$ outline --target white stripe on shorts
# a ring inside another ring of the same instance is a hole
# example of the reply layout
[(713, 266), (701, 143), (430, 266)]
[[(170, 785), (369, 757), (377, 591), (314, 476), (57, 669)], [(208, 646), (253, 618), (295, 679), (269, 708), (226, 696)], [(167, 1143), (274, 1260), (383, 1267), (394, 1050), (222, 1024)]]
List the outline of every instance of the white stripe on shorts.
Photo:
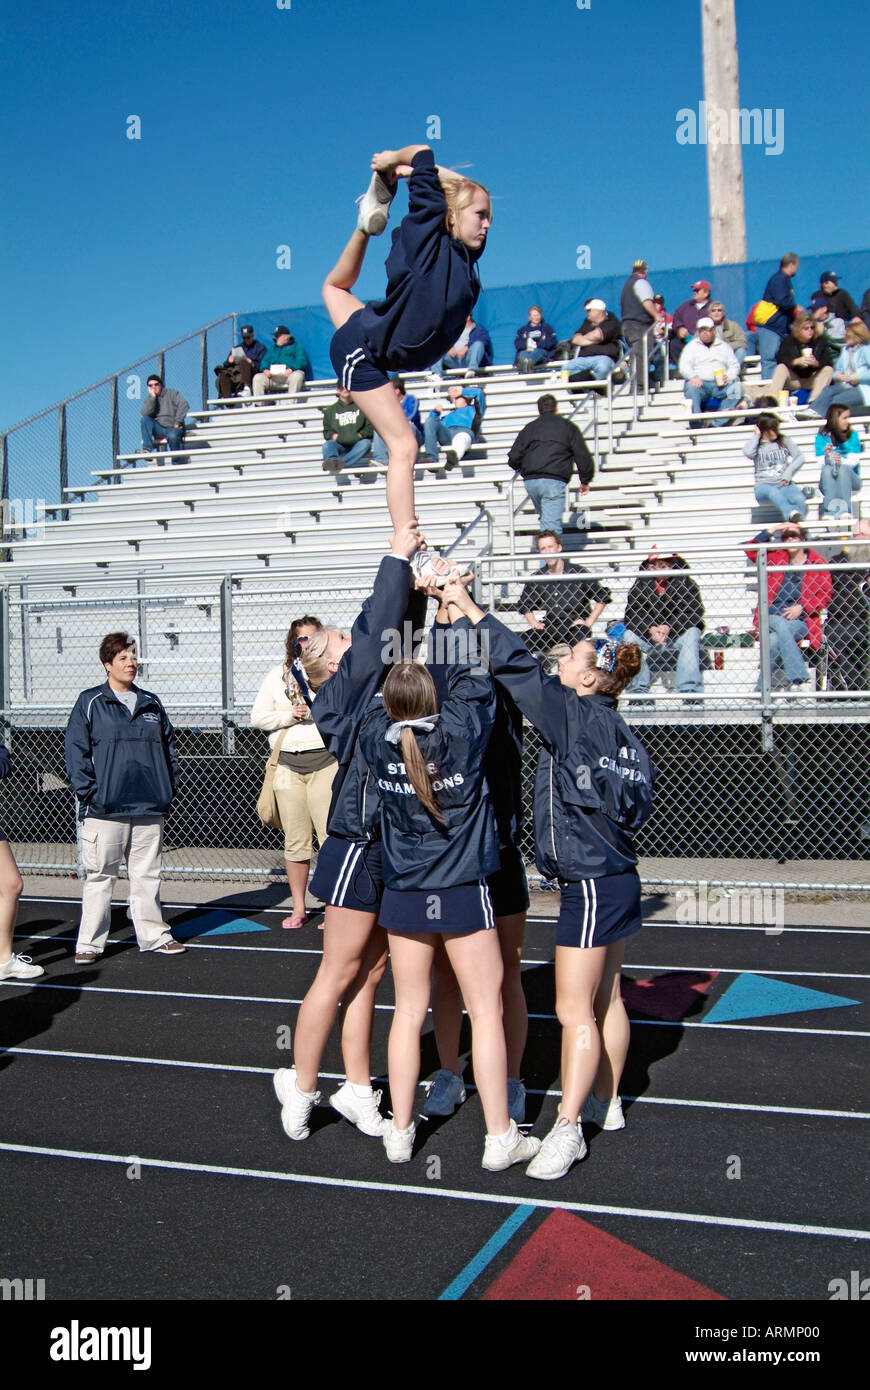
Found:
[(589, 901), (588, 892), (585, 880), (580, 880), (584, 899), (584, 914), (580, 934), (580, 948), (586, 947), (586, 932), (589, 914)]
[(490, 930), (495, 924), (495, 919), (492, 901), (488, 885), (485, 880), (481, 880), (479, 885), (485, 928)]
[(593, 946), (597, 927), (597, 892), (594, 879), (589, 880), (592, 903), (592, 908), (588, 945)]
[(364, 845), (352, 845), (346, 855), (336, 880), (334, 905), (339, 906), (343, 905), (344, 898), (353, 872), (364, 849)]
[(359, 348), (347, 354), (342, 372), (342, 386), (346, 389), (350, 389), (353, 373), (356, 367), (365, 356), (364, 349)]

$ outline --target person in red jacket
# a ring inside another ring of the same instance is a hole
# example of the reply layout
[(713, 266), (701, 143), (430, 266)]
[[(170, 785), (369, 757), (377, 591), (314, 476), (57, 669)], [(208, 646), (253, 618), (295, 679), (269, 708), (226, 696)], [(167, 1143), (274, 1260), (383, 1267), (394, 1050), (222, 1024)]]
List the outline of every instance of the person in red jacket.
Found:
[[(823, 557), (808, 546), (805, 533), (799, 525), (791, 521), (778, 528), (783, 543), (782, 548), (768, 550), (767, 603), (772, 670), (780, 661), (790, 686), (794, 691), (810, 679), (798, 642), (807, 636), (813, 649), (818, 650), (822, 637), (821, 614), (830, 601), (832, 592), (831, 576)], [(752, 563), (757, 555), (756, 543), (770, 542), (775, 534), (762, 529), (745, 552)], [(757, 607), (753, 616), (754, 628), (758, 631), (759, 615)], [(760, 679), (755, 689), (760, 689)]]

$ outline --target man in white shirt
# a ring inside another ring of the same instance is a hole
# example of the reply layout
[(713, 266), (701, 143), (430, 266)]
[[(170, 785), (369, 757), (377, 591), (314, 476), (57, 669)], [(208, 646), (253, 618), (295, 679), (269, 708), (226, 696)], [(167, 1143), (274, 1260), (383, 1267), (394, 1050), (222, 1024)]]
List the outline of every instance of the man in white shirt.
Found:
[[(685, 382), (684, 393), (690, 404), (692, 414), (700, 414), (706, 402), (717, 401), (716, 410), (722, 405), (735, 406), (741, 400), (743, 392), (739, 379), (740, 368), (733, 350), (725, 341), (716, 341), (715, 324), (710, 317), (698, 319), (696, 334), (687, 344), (680, 355), (679, 371)], [(731, 423), (727, 415), (712, 421), (714, 425), (721, 426)]]

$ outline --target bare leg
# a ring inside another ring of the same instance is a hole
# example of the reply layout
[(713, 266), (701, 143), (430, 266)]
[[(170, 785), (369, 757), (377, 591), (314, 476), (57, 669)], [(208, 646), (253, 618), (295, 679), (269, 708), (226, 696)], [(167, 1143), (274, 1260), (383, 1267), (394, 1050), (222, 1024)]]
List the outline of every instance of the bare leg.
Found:
[(394, 1128), (407, 1130), (413, 1121), (415, 1096), (420, 1070), (420, 1036), (428, 1007), (432, 966), (436, 938), (431, 933), (407, 934), (389, 932), (389, 939), (396, 998), (396, 1005), (389, 1037), (388, 1064)]
[(8, 841), (2, 840), (0, 844), (0, 963), (6, 963), (13, 955), (13, 936), (19, 901), (23, 886), (19, 871)]
[(369, 1086), (371, 1082), (371, 1039), (376, 992), (385, 972), (388, 957), (387, 936), (383, 928), (376, 926), (370, 934), (358, 972), (342, 998), (339, 1009), (339, 1025), (345, 1073), (348, 1081), (359, 1086)]
[(501, 950), (504, 975), (502, 987), (502, 999), (507, 1057), (508, 1076), (515, 1078), (520, 1077), (528, 1030), (528, 1012), (521, 977), (521, 960), (526, 914), (523, 912), (498, 918), (496, 924)]
[(306, 914), (305, 897), (310, 866), (310, 860), (297, 861), (285, 860), (286, 871), (292, 899), (294, 918), (304, 918)]
[(605, 967), (606, 947), (579, 948), (556, 946), (556, 1011), (563, 1028), (562, 1051), (562, 1100), (559, 1113), (573, 1124), (577, 1123), (581, 1107), (593, 1085), (598, 1070), (601, 1051), (601, 1042), (592, 1005), (600, 987)]
[(359, 278), (370, 238), (356, 228), (334, 267), (328, 274), (322, 286), (322, 297), (335, 329), (340, 328), (354, 312), (363, 307), (363, 302), (349, 292)]
[(500, 946), (496, 932), (481, 930), (468, 935), (444, 935), (445, 947), (465, 1001), (472, 1027), (472, 1054), (475, 1081), (480, 1095), (488, 1134), (504, 1135), (510, 1127), (507, 1102), (507, 1062), (501, 1000), (503, 970)]
[(369, 938), (376, 923), (376, 914), (329, 906), (324, 914), (323, 955), (317, 974), (300, 1007), (297, 1019), (294, 1047), (294, 1058), (299, 1089), (308, 1092), (315, 1091), (322, 1056), (342, 998), (360, 970)]
[(595, 1088), (599, 1100), (609, 1101), (616, 1098), (630, 1043), (630, 1023), (621, 995), (621, 966), (623, 957), (624, 941), (619, 941), (606, 948), (605, 969), (594, 1003), (595, 1014), (602, 1043), (602, 1048)]
[(461, 1074), (459, 1051), (462, 1016), (462, 999), (456, 979), (446, 954), (443, 941), (439, 938), (436, 945), (432, 985), (432, 1003), (433, 1025), (439, 1060), (442, 1068), (451, 1071), (457, 1076)]
[(409, 521), (415, 519), (414, 502), (413, 473), (419, 450), (416, 439), (391, 384), (385, 384), (373, 390), (363, 391), (351, 390), (352, 399), (363, 411), (377, 433), (383, 439), (388, 451), (388, 468), (386, 482), (387, 503), (394, 529), (398, 530)]

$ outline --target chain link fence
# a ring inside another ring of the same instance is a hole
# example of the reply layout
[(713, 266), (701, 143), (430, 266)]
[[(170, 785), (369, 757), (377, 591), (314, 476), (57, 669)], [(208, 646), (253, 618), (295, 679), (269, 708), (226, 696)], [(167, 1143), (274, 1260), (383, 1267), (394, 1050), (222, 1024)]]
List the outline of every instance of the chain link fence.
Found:
[[(870, 559), (854, 547), (821, 566), (770, 564), (763, 544), (755, 561), (713, 560), (687, 568), (638, 566), (637, 558), (583, 559), (586, 572), (558, 574), (492, 556), (480, 559), (477, 580), (481, 601), (525, 636), (544, 661), (555, 645), (610, 628), (620, 635), (630, 617), (646, 650), (645, 670), (619, 707), (644, 740), (658, 769), (657, 806), (637, 842), (647, 883), (709, 882), (787, 886), (847, 895), (870, 888), (870, 607), (867, 596)], [(25, 872), (76, 873), (75, 810), (64, 767), (63, 738), (70, 709), (81, 690), (102, 683), (98, 646), (107, 632), (126, 631), (136, 638), (141, 658), (140, 683), (160, 695), (175, 727), (182, 774), (179, 795), (167, 819), (165, 869), (171, 875), (255, 880), (283, 874), (283, 836), (262, 826), (254, 811), (268, 751), (266, 734), (250, 727), (250, 708), (268, 669), (283, 663), (285, 631), (294, 617), (312, 613), (327, 625), (349, 629), (371, 584), (371, 572), (348, 568), (339, 578), (233, 577), (178, 580), (151, 578), (64, 586), (37, 584), (0, 589), (4, 730), (15, 768), (0, 790), (3, 826)], [(775, 594), (784, 589), (787, 609), (824, 598), (824, 622), (782, 616)], [(530, 810), (539, 739), (529, 727), (525, 755), (526, 803)], [(677, 631), (703, 605), (703, 632)], [(530, 866), (534, 853), (530, 816), (522, 845)], [(671, 617), (670, 633), (658, 642), (663, 612)], [(793, 624), (794, 651), (781, 622)], [(806, 584), (822, 585), (814, 598)]]

